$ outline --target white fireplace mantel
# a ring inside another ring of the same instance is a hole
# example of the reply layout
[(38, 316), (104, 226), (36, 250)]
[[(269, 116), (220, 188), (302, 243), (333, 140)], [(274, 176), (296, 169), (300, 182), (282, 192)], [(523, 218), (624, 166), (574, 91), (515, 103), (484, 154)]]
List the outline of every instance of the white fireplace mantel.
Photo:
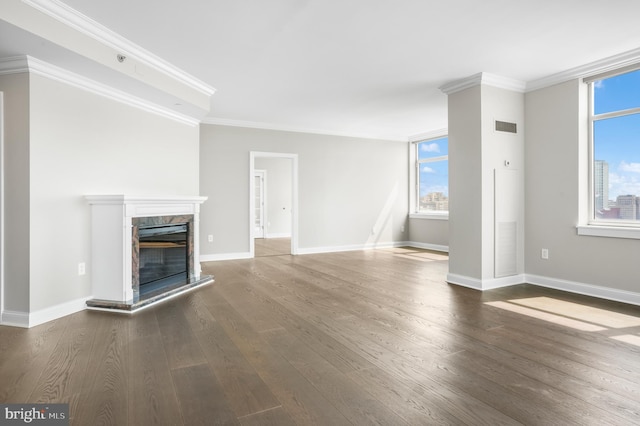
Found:
[(86, 195), (85, 199), (91, 206), (91, 244), (92, 252), (90, 265), (93, 294), (95, 299), (124, 304), (135, 304), (132, 282), (132, 218), (183, 215), (193, 215), (193, 248), (194, 264), (193, 279), (199, 279), (201, 270), (199, 260), (199, 217), (200, 205), (208, 198), (200, 196), (157, 196), (105, 195)]

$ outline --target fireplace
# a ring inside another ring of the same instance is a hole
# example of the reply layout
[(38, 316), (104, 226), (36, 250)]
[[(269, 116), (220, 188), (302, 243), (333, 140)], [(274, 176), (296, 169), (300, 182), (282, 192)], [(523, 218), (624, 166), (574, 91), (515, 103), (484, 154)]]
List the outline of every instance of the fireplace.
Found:
[(194, 239), (193, 227), (194, 219), (193, 215), (171, 215), (169, 216), (142, 217), (132, 218), (132, 284), (134, 301), (143, 300), (189, 282), (194, 275), (193, 243)]
[(138, 267), (139, 291), (140, 296), (188, 281), (188, 223), (141, 227), (138, 230), (139, 263)]
[(93, 297), (86, 305), (91, 309), (131, 312), (214, 281), (211, 275), (201, 276), (198, 234), (200, 204), (205, 201), (207, 197), (134, 197), (123, 195), (93, 195), (85, 197), (91, 206), (92, 236), (92, 260), (91, 265)]

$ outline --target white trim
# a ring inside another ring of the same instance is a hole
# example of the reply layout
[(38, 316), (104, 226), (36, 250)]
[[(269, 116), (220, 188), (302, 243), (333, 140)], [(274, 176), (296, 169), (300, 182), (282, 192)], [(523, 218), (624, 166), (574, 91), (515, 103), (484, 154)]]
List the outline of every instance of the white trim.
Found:
[(407, 246), (408, 242), (375, 242), (377, 243), (358, 244), (354, 245), (338, 246), (315, 247), (311, 248), (299, 248), (299, 254), (314, 254), (331, 253), (353, 251), (369, 250), (373, 249), (390, 248)]
[(266, 233), (264, 238), (267, 239), (286, 238), (291, 238), (291, 233)]
[(480, 279), (454, 274), (448, 273), (446, 279), (449, 283), (466, 287), (482, 291), (506, 287), (525, 283), (525, 274), (520, 274), (506, 277), (486, 279)]
[(0, 315), (0, 325), (5, 326), (11, 326), (25, 328), (29, 328), (29, 315), (27, 312), (15, 311), (10, 311), (4, 310)]
[(584, 236), (607, 237), (613, 238), (636, 239), (640, 239), (640, 228), (639, 228), (593, 225), (577, 225), (577, 234)]
[(23, 2), (69, 27), (115, 50), (136, 58), (140, 62), (154, 69), (207, 96), (211, 96), (215, 93), (215, 89), (203, 82), (116, 33), (58, 0), (23, 0)]
[(526, 282), (535, 285), (588, 296), (636, 305), (640, 305), (640, 293), (610, 288), (583, 283), (534, 275), (526, 274)]
[(409, 136), (408, 141), (411, 143), (416, 143), (424, 141), (431, 139), (436, 139), (448, 136), (448, 127), (440, 129), (429, 131)]
[(442, 92), (448, 95), (473, 87), (481, 85), (485, 85), (517, 92), (524, 93), (527, 86), (525, 82), (484, 72), (480, 72), (471, 76), (447, 83), (439, 87)]
[(199, 255), (200, 262), (209, 262), (230, 260), (249, 259), (255, 256), (250, 252), (239, 252), (237, 253), (227, 253), (215, 254)]
[(408, 241), (405, 245), (409, 247), (429, 250), (447, 253), (449, 252), (449, 247), (444, 245), (440, 245), (420, 242)]
[(427, 220), (449, 220), (449, 214), (448, 212), (440, 214), (435, 212), (433, 213), (426, 213), (422, 212), (412, 213), (409, 216), (410, 219)]
[(33, 312), (29, 314), (29, 327), (35, 326), (78, 312), (82, 311), (86, 309), (86, 301), (93, 297), (87, 297), (69, 301)]
[(254, 226), (253, 213), (255, 209), (255, 191), (254, 184), (255, 158), (282, 158), (292, 160), (291, 175), (291, 199), (292, 203), (291, 234), (291, 254), (295, 255), (299, 254), (298, 241), (299, 211), (298, 204), (298, 193), (299, 189), (298, 178), (298, 154), (271, 152), (267, 152), (251, 151), (249, 161), (249, 239), (248, 243), (251, 257), (255, 257), (254, 236)]
[(135, 108), (195, 127), (199, 125), (200, 121), (195, 118), (182, 114), (176, 112), (114, 88), (95, 81), (40, 60), (29, 56), (0, 59), (0, 75), (15, 74), (29, 72), (94, 94)]
[(33, 327), (78, 312), (82, 311), (86, 309), (86, 301), (93, 297), (86, 297), (69, 301), (33, 312), (3, 311), (0, 317), (0, 325), (13, 326), (25, 328)]
[(640, 61), (640, 48), (615, 55), (558, 73), (528, 82), (526, 86), (526, 91), (528, 92), (537, 90), (579, 78), (585, 78), (612, 71), (622, 67), (632, 66)]
[(344, 132), (301, 127), (292, 126), (280, 124), (237, 120), (213, 117), (206, 117), (202, 119), (202, 123), (205, 124), (247, 128), (252, 128), (264, 130), (268, 130), (292, 132), (323, 135), (347, 137), (363, 139), (370, 139), (402, 142), (406, 143), (406, 136), (395, 136), (391, 137), (374, 134), (365, 134)]

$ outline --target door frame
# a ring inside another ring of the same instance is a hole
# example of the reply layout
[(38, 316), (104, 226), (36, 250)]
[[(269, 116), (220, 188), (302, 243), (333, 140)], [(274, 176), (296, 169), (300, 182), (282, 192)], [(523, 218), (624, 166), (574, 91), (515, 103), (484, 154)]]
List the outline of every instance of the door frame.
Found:
[(254, 188), (254, 197), (255, 195), (255, 178), (258, 177), (261, 179), (261, 196), (260, 198), (262, 206), (261, 205), (260, 211), (262, 230), (262, 235), (256, 235), (255, 218), (255, 197), (254, 200), (254, 207), (253, 211), (254, 217), (254, 234), (253, 238), (266, 238), (267, 234), (265, 228), (267, 221), (267, 199), (266, 195), (267, 175), (266, 170), (254, 169), (254, 182), (253, 180)]
[(298, 154), (286, 153), (268, 152), (250, 151), (249, 178), (249, 246), (251, 258), (255, 257), (254, 232), (255, 191), (254, 179), (255, 169), (255, 158), (282, 158), (291, 160), (291, 186), (292, 190), (291, 199), (292, 203), (291, 226), (291, 255), (298, 255)]

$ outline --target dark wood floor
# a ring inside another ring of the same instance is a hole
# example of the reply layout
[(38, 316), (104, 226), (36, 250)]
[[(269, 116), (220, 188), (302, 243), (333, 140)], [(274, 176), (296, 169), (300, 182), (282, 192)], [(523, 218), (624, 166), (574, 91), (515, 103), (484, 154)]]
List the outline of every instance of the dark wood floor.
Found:
[(221, 424), (263, 425), (436, 424), (621, 425), (640, 424), (640, 315), (637, 307), (592, 299), (526, 285), (482, 293), (445, 283), (447, 256), (411, 249), (393, 249), (299, 256), (276, 256), (204, 264), (205, 272), (216, 275), (216, 283), (131, 316), (85, 311), (28, 330), (0, 326), (0, 402), (69, 402), (73, 425)]

